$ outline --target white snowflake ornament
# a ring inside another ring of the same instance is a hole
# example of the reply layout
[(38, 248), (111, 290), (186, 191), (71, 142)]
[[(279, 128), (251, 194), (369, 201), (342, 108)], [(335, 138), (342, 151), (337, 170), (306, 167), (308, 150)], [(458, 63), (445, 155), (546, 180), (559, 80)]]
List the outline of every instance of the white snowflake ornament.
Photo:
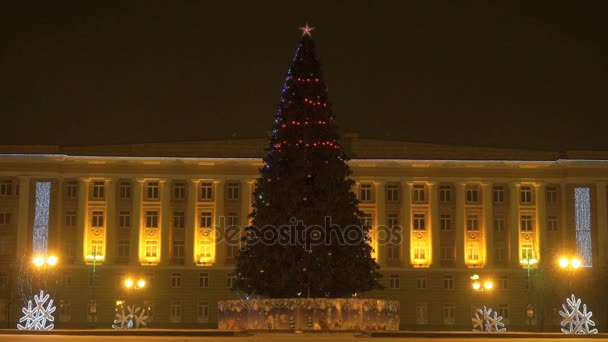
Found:
[(19, 323), (25, 322), (25, 325), (17, 324), (17, 328), (20, 330), (51, 330), (55, 327), (53, 323), (47, 324), (47, 322), (54, 322), (53, 312), (57, 309), (53, 305), (53, 299), (50, 299), (49, 293), (45, 295), (43, 290), (40, 290), (40, 295), (34, 295), (35, 306), (34, 308), (31, 300), (28, 301), (27, 307), (23, 307), (22, 310), (24, 316), (20, 318)]
[(561, 331), (565, 334), (595, 334), (599, 332), (596, 328), (590, 329), (589, 326), (595, 326), (594, 320), (591, 320), (592, 312), (587, 310), (586, 304), (583, 304), (583, 309), (582, 313), (580, 310), (581, 298), (577, 299), (572, 293), (570, 298), (566, 298), (567, 308), (566, 304), (562, 304), (563, 312), (561, 309), (559, 313), (563, 319), (561, 323)]
[(117, 329), (127, 329), (144, 327), (147, 325), (147, 321), (148, 317), (145, 310), (140, 307), (135, 307), (135, 305), (128, 305), (127, 307), (128, 313), (125, 313), (124, 306), (122, 306), (120, 311), (116, 313), (115, 319), (112, 328)]
[(498, 315), (498, 313), (490, 308), (483, 307), (483, 309), (477, 309), (475, 315), (472, 319), (473, 331), (488, 332), (505, 332), (504, 324), (502, 321), (503, 317)]

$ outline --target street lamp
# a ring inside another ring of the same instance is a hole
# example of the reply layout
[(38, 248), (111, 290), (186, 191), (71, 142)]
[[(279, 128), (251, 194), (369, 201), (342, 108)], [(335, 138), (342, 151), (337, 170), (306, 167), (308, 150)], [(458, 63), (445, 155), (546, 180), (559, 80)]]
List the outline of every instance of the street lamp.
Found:
[(145, 287), (146, 283), (144, 279), (140, 279), (136, 282), (132, 279), (131, 278), (127, 278), (124, 282), (125, 287), (128, 289), (135, 289), (133, 290), (141, 289)]
[(561, 269), (568, 271), (568, 283), (569, 291), (572, 292), (572, 279), (575, 272), (581, 265), (581, 262), (579, 258), (575, 257), (570, 258), (564, 257), (563, 257), (559, 259), (559, 265)]
[(472, 288), (476, 291), (482, 292), (491, 290), (493, 287), (493, 282), (490, 280), (486, 280), (482, 285), (482, 281), (480, 279), (479, 275), (475, 274), (475, 275), (471, 276), (471, 280), (473, 280), (472, 284)]

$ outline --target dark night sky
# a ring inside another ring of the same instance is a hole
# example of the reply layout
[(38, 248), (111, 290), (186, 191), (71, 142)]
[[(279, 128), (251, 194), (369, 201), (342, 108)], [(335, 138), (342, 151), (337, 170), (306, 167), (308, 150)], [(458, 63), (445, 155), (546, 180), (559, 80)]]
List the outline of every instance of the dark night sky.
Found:
[(298, 28), (307, 21), (316, 28), (313, 33), (328, 85), (330, 98), (342, 130), (359, 132), (361, 136), (429, 142), (538, 148), (607, 148), (608, 83), (607, 1), (365, 1), (88, 1), (16, 1), (0, 1), (0, 111), (2, 126), (0, 143), (35, 143), (68, 144), (196, 140), (214, 138), (265, 136), (272, 125), (282, 84), (300, 36)]

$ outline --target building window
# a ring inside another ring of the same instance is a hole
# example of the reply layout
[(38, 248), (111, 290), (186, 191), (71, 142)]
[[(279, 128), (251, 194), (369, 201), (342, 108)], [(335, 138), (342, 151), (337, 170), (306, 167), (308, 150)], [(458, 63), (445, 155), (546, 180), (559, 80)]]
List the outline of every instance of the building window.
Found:
[(209, 286), (209, 273), (205, 272), (201, 272), (200, 274), (199, 272), (199, 288), (208, 288)]
[(131, 183), (127, 181), (123, 181), (119, 183), (119, 195), (120, 199), (130, 199), (131, 197)]
[(426, 226), (425, 225), (425, 214), (414, 214), (413, 217), (413, 229), (416, 230), (425, 230)]
[(388, 228), (392, 230), (400, 228), (399, 227), (399, 219), (398, 214), (392, 213), (387, 215), (387, 224)]
[(366, 213), (364, 213), (362, 217), (362, 220), (363, 226), (369, 229), (372, 227), (373, 223), (373, 219), (372, 214)]
[(467, 231), (479, 231), (479, 217), (476, 215), (467, 215), (466, 225)]
[(236, 273), (232, 272), (230, 272), (227, 274), (226, 287), (232, 289), (233, 289), (235, 284), (236, 278)]
[(547, 230), (550, 231), (557, 231), (558, 229), (558, 220), (556, 216), (548, 216), (547, 221)]
[(185, 199), (186, 186), (184, 182), (175, 182), (173, 186), (173, 190), (174, 200), (180, 201)]
[(144, 276), (146, 283), (146, 287), (150, 288), (153, 286), (154, 282), (154, 272), (146, 272), (144, 275)]
[(428, 324), (428, 304), (426, 303), (416, 303), (416, 324), (419, 325), (424, 325)]
[(477, 185), (468, 185), (466, 188), (466, 202), (469, 203), (478, 203), (479, 201), (479, 190)]
[(102, 211), (94, 211), (93, 210), (91, 219), (92, 219), (91, 223), (91, 227), (101, 228), (104, 227), (104, 212)]
[(77, 198), (78, 185), (77, 182), (73, 181), (70, 181), (66, 183), (65, 193), (66, 197), (66, 199), (71, 200), (73, 200)]
[(531, 243), (522, 243), (521, 248), (521, 260), (528, 260), (534, 258), (533, 247)]
[(226, 227), (238, 227), (239, 225), (239, 216), (235, 213), (228, 213), (228, 214), (226, 217)]
[(198, 318), (199, 322), (207, 322), (209, 318), (209, 304), (208, 302), (204, 302), (200, 301), (198, 305)]
[(500, 276), (498, 280), (498, 288), (502, 290), (504, 290), (508, 289), (508, 278), (505, 276)]
[(103, 251), (103, 240), (99, 239), (93, 239), (95, 240), (91, 240), (91, 255), (96, 256), (101, 256), (104, 254)]
[(413, 202), (425, 202), (425, 185), (421, 184), (414, 184), (413, 187)]
[(546, 202), (549, 204), (554, 204), (558, 203), (558, 191), (556, 186), (548, 186), (546, 189)]
[(0, 182), (0, 196), (11, 196), (12, 194), (12, 181), (10, 180), (3, 180), (1, 181)]
[(239, 183), (235, 182), (231, 182), (227, 184), (227, 199), (230, 200), (237, 200), (239, 199), (240, 185)]
[(467, 259), (470, 261), (479, 261), (479, 243), (477, 242), (470, 242), (467, 247)]
[(395, 202), (399, 201), (399, 184), (388, 184), (387, 183), (386, 188), (387, 201), (391, 202)]
[(64, 300), (60, 300), (59, 309), (59, 320), (62, 322), (66, 322), (70, 321), (71, 317), (71, 302), (70, 300), (62, 299)]
[(173, 214), (173, 228), (178, 229), (183, 229), (185, 226), (185, 215), (183, 211), (174, 211)]
[(76, 224), (76, 212), (74, 211), (67, 211), (65, 215), (65, 225), (69, 227), (75, 226)]
[(387, 252), (388, 256), (387, 254), (388, 259), (392, 260), (392, 261), (401, 259), (400, 258), (400, 245), (395, 243), (390, 243), (388, 246)]
[(103, 200), (105, 196), (105, 182), (103, 181), (94, 181), (93, 184), (92, 198), (96, 200)]
[(201, 228), (208, 228), (212, 227), (212, 213), (210, 212), (205, 211), (200, 213), (200, 217), (199, 226)]
[(71, 287), (72, 285), (72, 272), (64, 272), (63, 277), (63, 286), (66, 287)]
[(416, 243), (415, 247), (414, 248), (414, 259), (417, 260), (424, 260), (426, 259), (425, 254), (426, 256), (426, 249), (424, 243)]
[(454, 260), (454, 248), (451, 246), (441, 246), (440, 249), (440, 261), (449, 262), (455, 261)]
[(158, 241), (154, 240), (147, 240), (146, 243), (146, 247), (145, 256), (148, 257), (152, 258), (157, 257), (158, 253)]
[(505, 249), (503, 246), (495, 246), (494, 250), (495, 252), (495, 259), (497, 263), (501, 263), (505, 261), (506, 256)]
[(493, 202), (496, 203), (504, 203), (505, 193), (504, 187), (502, 186), (493, 186)]
[(456, 308), (454, 304), (444, 304), (443, 307), (442, 311), (443, 319), (443, 324), (446, 325), (454, 325), (456, 320), (455, 314), (456, 312)]
[(505, 230), (505, 217), (501, 215), (498, 215), (494, 217), (494, 230), (497, 232), (504, 232)]
[(158, 200), (159, 198), (159, 182), (153, 181), (155, 182), (147, 182), (146, 187), (146, 199), (149, 200)]
[(497, 311), (499, 316), (502, 316), (505, 321), (509, 320), (509, 304), (498, 304)]
[(452, 187), (449, 185), (440, 185), (439, 190), (439, 198), (440, 202), (450, 202), (452, 197)]
[(392, 289), (399, 289), (400, 287), (400, 278), (399, 274), (391, 274), (389, 277), (389, 288)]
[(121, 210), (120, 212), (119, 210), (119, 228), (124, 229), (129, 229), (130, 227), (130, 211), (125, 211)]
[(174, 288), (181, 288), (182, 286), (182, 274), (179, 272), (172, 272), (171, 275), (171, 287)]
[(207, 259), (211, 259), (213, 240), (207, 237), (205, 238), (201, 238), (199, 241), (199, 253), (200, 257)]
[(532, 220), (532, 216), (530, 215), (521, 215), (520, 218), (520, 230), (523, 231), (532, 231), (533, 229)]
[(365, 183), (360, 185), (360, 201), (364, 202), (368, 202), (372, 201), (372, 184)]
[(8, 287), (8, 272), (0, 272), (0, 288), (4, 289)]
[(200, 199), (204, 201), (211, 201), (213, 198), (213, 183), (211, 182), (202, 182), (200, 186), (201, 191), (200, 192)]
[(97, 286), (98, 276), (96, 272), (92, 270), (91, 269), (88, 273), (88, 284), (90, 287), (94, 287)]
[(184, 257), (184, 247), (185, 245), (183, 240), (174, 240), (173, 243), (173, 247), (172, 254), (173, 258), (179, 259), (183, 259)]
[(0, 225), (9, 225), (11, 221), (11, 213), (9, 212), (0, 212)]
[(158, 228), (158, 211), (154, 210), (148, 210), (150, 211), (146, 211), (146, 228)]
[(532, 202), (532, 187), (530, 186), (521, 186), (520, 189), (520, 203), (523, 204), (531, 204)]
[(129, 257), (130, 253), (130, 241), (128, 240), (119, 240), (118, 243), (118, 256), (122, 258), (126, 258)]
[(443, 288), (449, 290), (450, 290), (454, 289), (454, 277), (451, 275), (447, 275), (443, 277)]
[(426, 289), (427, 287), (427, 279), (426, 275), (418, 275), (416, 278), (416, 288), (419, 289)]
[(441, 215), (440, 216), (440, 230), (443, 231), (450, 231), (452, 230), (451, 219), (451, 215), (447, 214), (443, 214)]
[(176, 300), (172, 300), (170, 303), (170, 321), (174, 323), (179, 322), (181, 322), (182, 316), (182, 306), (181, 301)]

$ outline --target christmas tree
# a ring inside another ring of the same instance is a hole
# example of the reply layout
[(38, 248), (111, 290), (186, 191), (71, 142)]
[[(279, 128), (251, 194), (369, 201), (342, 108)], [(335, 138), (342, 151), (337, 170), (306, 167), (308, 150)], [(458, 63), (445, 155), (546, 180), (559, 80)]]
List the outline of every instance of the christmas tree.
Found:
[(275, 298), (304, 296), (317, 297), (343, 297), (381, 287), (378, 282), (380, 275), (369, 244), (368, 227), (364, 226), (355, 194), (351, 191), (354, 181), (348, 178), (351, 173), (345, 152), (338, 142), (337, 128), (328, 99), (327, 91), (310, 33), (312, 28), (306, 25), (284, 84), (268, 150), (255, 188), (251, 227), (247, 227), (246, 244), (238, 259), (236, 289), (249, 294)]

